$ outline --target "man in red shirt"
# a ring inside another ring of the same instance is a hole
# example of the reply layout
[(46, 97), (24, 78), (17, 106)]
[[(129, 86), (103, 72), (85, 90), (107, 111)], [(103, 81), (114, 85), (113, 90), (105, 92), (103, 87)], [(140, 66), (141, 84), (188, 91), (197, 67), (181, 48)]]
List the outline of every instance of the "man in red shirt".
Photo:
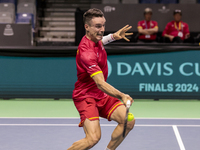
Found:
[(174, 16), (174, 20), (168, 23), (165, 28), (162, 34), (163, 37), (165, 37), (165, 42), (173, 42), (178, 43), (187, 42), (191, 41), (189, 29), (188, 24), (182, 21), (181, 20), (182, 14), (181, 10), (175, 10), (173, 14)]
[[(133, 99), (128, 95), (121, 92), (106, 82), (107, 77), (108, 73), (107, 56), (106, 52), (103, 45), (107, 44), (110, 42), (124, 38), (125, 40), (130, 41), (124, 36), (128, 35), (132, 35), (132, 33), (125, 33), (132, 27), (128, 25), (113, 34), (108, 35), (103, 37), (105, 29), (105, 20), (103, 12), (101, 10), (93, 8), (88, 10), (83, 16), (84, 20), (84, 26), (86, 31), (86, 35), (82, 39), (78, 47), (76, 58), (77, 72), (78, 81), (75, 84), (75, 88), (73, 92), (73, 100), (76, 107), (80, 115), (81, 120), (79, 126), (83, 127), (86, 137), (74, 143), (68, 150), (84, 150), (92, 148), (100, 139), (101, 135), (101, 131), (99, 121), (99, 116), (108, 119), (109, 121), (113, 120), (117, 122), (118, 124), (111, 136), (111, 140), (107, 146), (106, 150), (115, 150), (124, 139), (122, 135), (124, 123), (126, 109), (124, 104), (126, 104), (127, 100), (131, 100), (133, 103)], [(134, 127), (135, 120), (128, 122), (126, 135)], [(123, 102), (123, 103), (119, 100), (120, 98)]]
[(138, 36), (139, 41), (146, 42), (151, 42), (156, 41), (157, 36), (156, 34), (158, 31), (158, 25), (156, 21), (151, 20), (152, 16), (152, 9), (150, 8), (146, 8), (144, 11), (144, 18), (146, 19), (138, 22), (138, 26), (139, 38)]

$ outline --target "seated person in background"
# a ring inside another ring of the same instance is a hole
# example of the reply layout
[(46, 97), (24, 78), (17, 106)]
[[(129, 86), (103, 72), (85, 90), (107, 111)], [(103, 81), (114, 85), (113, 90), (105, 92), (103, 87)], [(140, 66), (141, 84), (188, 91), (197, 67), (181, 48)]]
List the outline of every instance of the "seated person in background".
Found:
[(169, 43), (170, 42), (175, 43), (173, 42), (177, 43), (188, 42), (193, 42), (193, 40), (194, 39), (190, 38), (190, 34), (188, 24), (182, 21), (181, 20), (182, 14), (181, 10), (175, 10), (173, 14), (174, 16), (174, 20), (168, 23), (165, 28), (162, 34), (163, 38), (164, 36), (164, 41)]
[(158, 25), (156, 21), (152, 21), (151, 19), (152, 15), (152, 9), (150, 8), (146, 8), (144, 11), (144, 18), (146, 19), (138, 22), (138, 26), (139, 38), (138, 36), (139, 41), (146, 42), (151, 42), (156, 41), (157, 36), (156, 34), (158, 31)]

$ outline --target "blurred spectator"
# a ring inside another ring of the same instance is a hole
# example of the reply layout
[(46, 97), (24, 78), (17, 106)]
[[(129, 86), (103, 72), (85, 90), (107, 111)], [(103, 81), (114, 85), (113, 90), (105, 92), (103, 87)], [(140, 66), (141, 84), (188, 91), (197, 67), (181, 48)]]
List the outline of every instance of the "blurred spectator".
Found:
[(156, 21), (151, 20), (152, 16), (152, 9), (150, 8), (146, 8), (144, 11), (144, 18), (146, 19), (138, 22), (138, 26), (139, 38), (138, 36), (139, 41), (146, 42), (151, 42), (156, 41), (157, 36), (156, 34), (158, 31), (158, 25)]
[(174, 20), (168, 23), (165, 28), (162, 34), (163, 38), (164, 36), (164, 41), (168, 43), (170, 42), (175, 43), (179, 43), (186, 42), (184, 43), (190, 42), (194, 42), (194, 39), (191, 37), (190, 36), (189, 28), (188, 24), (182, 21), (181, 22), (182, 15), (182, 11), (180, 10), (175, 10), (173, 14), (174, 18)]

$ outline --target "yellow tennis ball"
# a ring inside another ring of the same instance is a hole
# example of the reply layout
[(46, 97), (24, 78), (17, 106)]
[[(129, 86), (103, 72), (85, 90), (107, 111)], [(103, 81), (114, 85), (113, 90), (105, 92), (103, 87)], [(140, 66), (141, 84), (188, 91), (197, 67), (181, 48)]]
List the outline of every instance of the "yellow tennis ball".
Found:
[(134, 119), (134, 115), (133, 114), (129, 112), (128, 114), (127, 121), (132, 121)]

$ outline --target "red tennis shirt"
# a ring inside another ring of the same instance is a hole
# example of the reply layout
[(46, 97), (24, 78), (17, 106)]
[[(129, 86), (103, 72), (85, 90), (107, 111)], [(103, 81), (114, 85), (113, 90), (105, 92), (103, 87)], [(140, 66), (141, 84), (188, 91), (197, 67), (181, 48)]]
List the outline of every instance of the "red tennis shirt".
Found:
[(105, 98), (107, 95), (105, 93), (98, 89), (96, 84), (92, 78), (95, 74), (103, 73), (105, 80), (107, 80), (108, 71), (107, 58), (107, 54), (105, 50), (101, 41), (97, 43), (94, 42), (90, 40), (85, 36), (84, 36), (81, 41), (78, 47), (76, 58), (77, 73), (77, 77), (78, 77), (76, 84), (75, 82), (75, 87), (73, 91), (73, 100), (78, 101), (80, 101), (84, 99), (89, 97), (94, 98), (99, 100)]
[[(158, 28), (158, 25), (156, 21), (148, 21), (142, 20), (144, 21), (139, 21), (138, 24), (138, 28), (147, 29)], [(138, 38), (142, 40), (142, 39), (149, 40), (155, 40), (156, 38), (156, 34), (148, 35), (146, 35), (140, 34)]]
[(162, 34), (163, 37), (165, 34), (171, 35), (175, 37), (178, 36), (183, 40), (185, 39), (185, 35), (188, 33), (190, 33), (189, 30), (188, 24), (184, 22), (181, 21), (179, 22), (172, 21), (168, 23), (165, 28)]

